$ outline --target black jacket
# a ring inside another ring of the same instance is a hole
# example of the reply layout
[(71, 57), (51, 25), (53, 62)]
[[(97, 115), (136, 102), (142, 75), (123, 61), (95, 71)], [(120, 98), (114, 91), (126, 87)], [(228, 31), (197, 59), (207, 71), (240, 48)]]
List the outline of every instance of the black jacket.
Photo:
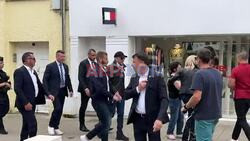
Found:
[[(152, 123), (153, 122), (157, 119), (162, 121), (164, 123), (168, 122), (169, 120), (167, 113), (168, 104), (168, 100), (165, 82), (164, 81), (162, 77), (153, 73), (149, 73), (147, 86), (146, 89), (145, 104), (146, 112), (146, 116), (148, 120)], [(128, 124), (133, 123), (134, 121), (134, 116), (138, 102), (140, 93), (137, 93), (136, 88), (138, 86), (139, 82), (139, 77), (140, 76), (136, 75), (134, 77), (133, 75), (128, 86), (125, 90), (125, 91), (124, 95), (126, 100), (131, 99), (133, 99), (128, 119)]]
[[(79, 83), (78, 88), (78, 92), (83, 93), (85, 93), (84, 89), (85, 90), (87, 88), (89, 88), (90, 90), (91, 85), (90, 87), (90, 82), (89, 77), (91, 77), (93, 75), (92, 72), (88, 59), (84, 59), (86, 60), (81, 61), (79, 65), (78, 77)], [(94, 64), (97, 66), (97, 63)]]
[(177, 80), (180, 80), (181, 82), (181, 87), (179, 91), (180, 96), (181, 95), (184, 94), (188, 94), (192, 95), (193, 93), (192, 89), (191, 91), (191, 86), (194, 74), (195, 74), (195, 71), (196, 73), (198, 69), (194, 68), (196, 69), (190, 70), (184, 69), (177, 72), (173, 77), (169, 79), (169, 82), (172, 83)]
[[(44, 73), (43, 79), (43, 83), (45, 90), (47, 93), (52, 95), (56, 97), (59, 92), (60, 88), (60, 74), (58, 66), (56, 62), (56, 61), (52, 63), (51, 63), (46, 66), (46, 69)], [(63, 64), (65, 71), (65, 87), (71, 92), (73, 92), (71, 81), (70, 77), (69, 72), (68, 66), (65, 64)], [(68, 93), (65, 95), (68, 96)]]
[[(121, 96), (123, 96), (125, 88), (124, 80), (125, 82), (125, 77), (124, 68), (123, 70), (120, 68), (119, 67), (115, 61), (113, 63), (108, 66), (108, 72), (110, 84), (111, 89), (110, 90), (112, 94), (114, 94), (118, 91)], [(123, 63), (123, 68), (127, 67), (124, 64)]]
[(20, 109), (24, 109), (24, 105), (31, 103), (32, 105), (36, 105), (45, 104), (45, 94), (46, 96), (48, 95), (45, 91), (41, 82), (36, 72), (34, 72), (35, 75), (37, 79), (38, 87), (39, 90), (38, 95), (39, 96), (35, 97), (35, 90), (32, 79), (27, 69), (23, 66), (15, 70), (14, 75), (14, 90), (16, 94), (16, 99), (15, 106), (19, 108)]
[(88, 79), (90, 79), (91, 87), (91, 96), (92, 100), (101, 100), (107, 102), (112, 102), (113, 98), (113, 94), (109, 91), (108, 90), (107, 84), (108, 82), (110, 87), (110, 84), (107, 78), (107, 76), (101, 67), (97, 64), (96, 68), (96, 72), (95, 76), (92, 76)]
[[(7, 73), (2, 70), (0, 70), (0, 83), (2, 83), (6, 82), (10, 84), (11, 84), (9, 80), (9, 76), (6, 74)], [(6, 87), (1, 87), (0, 89), (0, 93), (3, 94), (7, 94), (7, 91), (11, 89)]]

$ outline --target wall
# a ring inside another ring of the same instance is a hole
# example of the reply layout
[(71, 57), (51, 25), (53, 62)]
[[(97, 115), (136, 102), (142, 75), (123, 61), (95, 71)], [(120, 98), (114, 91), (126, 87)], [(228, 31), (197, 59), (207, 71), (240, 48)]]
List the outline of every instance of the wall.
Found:
[[(149, 35), (183, 35), (206, 34), (243, 34), (250, 33), (250, 8), (249, 10), (250, 0), (245, 0), (238, 1), (234, 0), (210, 0), (208, 1), (192, 0), (185, 1), (181, 0), (160, 0), (156, 1), (150, 0), (119, 0), (121, 1), (113, 0), (104, 1), (96, 0), (70, 0), (70, 14), (71, 36), (107, 36), (126, 35), (130, 36)], [(117, 8), (117, 26), (109, 25), (102, 25), (102, 16), (101, 7), (112, 7)]]
[(4, 56), (4, 46), (3, 48), (4, 44), (4, 21), (3, 23), (4, 19), (4, 13), (5, 15), (4, 8), (4, 4), (5, 2), (1, 0), (0, 1), (0, 56)]
[[(17, 1), (11, 1), (7, 2), (0, 0), (0, 55), (5, 56), (5, 65), (6, 63), (5, 69), (12, 79), (12, 74), (16, 68), (16, 64), (13, 60), (13, 54), (16, 52), (15, 47), (15, 43), (36, 42), (48, 42), (49, 46), (49, 60), (50, 62), (55, 60), (55, 53), (57, 50), (62, 48), (61, 39), (61, 17), (60, 13), (51, 10), (51, 0), (33, 1), (27, 1), (23, 0)], [(69, 55), (68, 50), (69, 52), (69, 17), (67, 12), (67, 38), (66, 42), (67, 46), (66, 47), (67, 55)], [(15, 94), (12, 90), (10, 93), (10, 99), (12, 107), (14, 106)], [(70, 58), (69, 56), (66, 61), (69, 62)]]

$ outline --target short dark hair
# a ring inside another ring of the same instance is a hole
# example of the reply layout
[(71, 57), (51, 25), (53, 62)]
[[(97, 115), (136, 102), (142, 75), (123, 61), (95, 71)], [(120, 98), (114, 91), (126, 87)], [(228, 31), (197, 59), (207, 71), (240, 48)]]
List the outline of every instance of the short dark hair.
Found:
[(204, 63), (209, 63), (212, 57), (210, 50), (206, 48), (201, 48), (203, 49), (199, 49), (197, 53), (197, 57)]
[(0, 57), (0, 61), (4, 61), (4, 59), (1, 55)]
[(207, 49), (211, 52), (211, 59), (215, 58), (217, 56), (216, 53), (215, 49), (214, 48), (210, 46), (205, 46), (207, 47), (203, 47)]
[(88, 52), (89, 55), (91, 52), (95, 52), (95, 53), (97, 52), (93, 49), (89, 49)]
[(56, 54), (61, 53), (61, 54), (65, 54), (65, 51), (61, 50), (57, 50)]
[(151, 63), (151, 62), (148, 57), (145, 53), (137, 53), (132, 56), (133, 60), (135, 57), (142, 61), (147, 65), (149, 66)]
[(218, 66), (219, 64), (219, 59), (214, 48), (210, 46), (206, 46), (205, 48), (209, 50), (211, 54), (211, 64), (215, 66)]
[(169, 72), (170, 74), (175, 72), (176, 70), (174, 69), (177, 69), (180, 64), (181, 66), (180, 62), (176, 62), (178, 61), (170, 63), (169, 68)]
[(25, 52), (22, 57), (22, 61), (23, 63), (27, 61), (26, 60), (29, 58), (27, 57), (31, 57), (29, 56), (35, 54), (32, 52)]
[(98, 51), (96, 57), (97, 61), (98, 60), (104, 57), (105, 56), (107, 56), (107, 53), (103, 51)]

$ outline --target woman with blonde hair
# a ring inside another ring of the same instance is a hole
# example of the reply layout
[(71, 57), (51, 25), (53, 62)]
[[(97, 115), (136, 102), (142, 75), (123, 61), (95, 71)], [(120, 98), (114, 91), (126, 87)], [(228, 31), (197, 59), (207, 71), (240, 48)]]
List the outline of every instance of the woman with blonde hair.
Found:
[(197, 63), (196, 58), (197, 60), (197, 56), (195, 55), (192, 55), (188, 56), (185, 62), (185, 64), (184, 68), (190, 70), (194, 69), (195, 68), (196, 68)]
[[(190, 89), (191, 87), (193, 77), (196, 71), (198, 70), (196, 58), (198, 57), (195, 55), (191, 55), (189, 56), (188, 56), (185, 62), (184, 69), (181, 70), (175, 74), (175, 76), (170, 79), (169, 82), (173, 82), (177, 80), (180, 80), (181, 82), (181, 87), (179, 91), (179, 94), (185, 105), (193, 95), (193, 91)], [(193, 116), (191, 116), (193, 112), (193, 109), (189, 109), (188, 112), (188, 116), (190, 117), (187, 121), (183, 132), (182, 141), (195, 141), (194, 126), (194, 120)]]

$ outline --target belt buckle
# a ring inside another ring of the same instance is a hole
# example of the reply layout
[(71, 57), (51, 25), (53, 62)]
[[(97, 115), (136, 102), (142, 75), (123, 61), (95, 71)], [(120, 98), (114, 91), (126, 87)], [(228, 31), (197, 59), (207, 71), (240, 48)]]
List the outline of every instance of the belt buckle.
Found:
[(145, 115), (144, 114), (140, 114), (142, 118), (145, 118)]
[(145, 118), (145, 114), (138, 113), (141, 118)]

